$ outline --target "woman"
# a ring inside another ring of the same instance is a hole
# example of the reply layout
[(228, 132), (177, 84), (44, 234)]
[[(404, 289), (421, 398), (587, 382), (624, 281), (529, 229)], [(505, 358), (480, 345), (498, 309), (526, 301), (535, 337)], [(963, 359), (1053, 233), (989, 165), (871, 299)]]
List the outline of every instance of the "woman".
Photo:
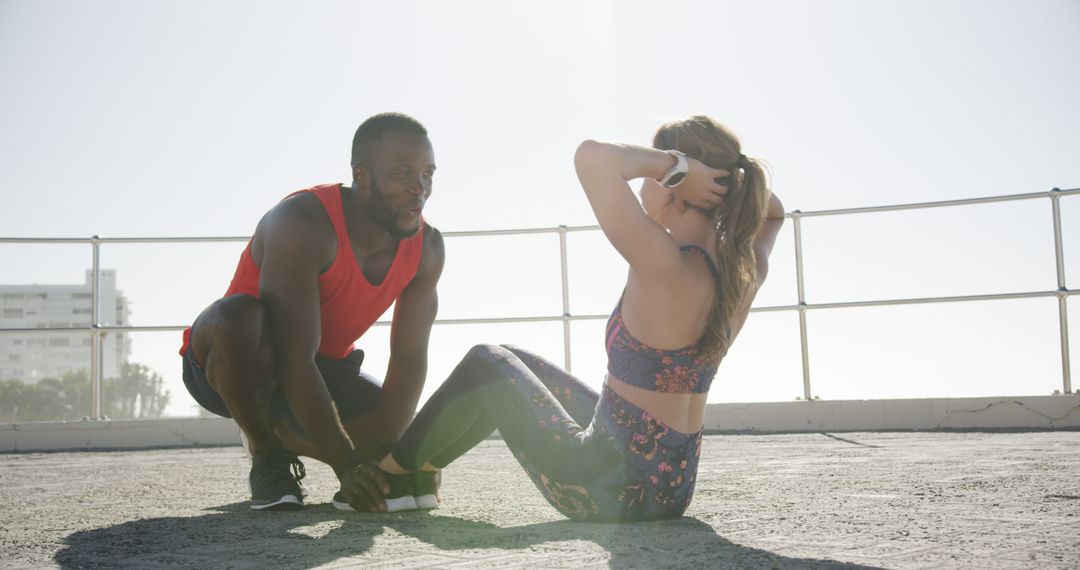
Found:
[[(601, 395), (543, 358), (516, 347), (481, 345), (473, 348), (426, 404), (401, 439), (379, 464), (395, 490), (386, 500), (391, 511), (408, 492), (409, 473), (442, 469), (497, 429), (510, 449), (551, 505), (570, 518), (591, 521), (634, 521), (678, 517), (684, 512), (693, 494), (708, 390), (718, 366), (745, 322), (752, 301), (767, 273), (767, 261), (783, 219), (782, 203), (766, 188), (765, 174), (757, 160), (743, 156), (738, 139), (726, 128), (706, 116), (697, 116), (662, 126), (654, 137), (653, 149), (585, 141), (574, 155), (578, 176), (604, 234), (631, 266), (625, 289), (607, 325), (608, 374)], [(644, 178), (639, 204), (627, 181)]]

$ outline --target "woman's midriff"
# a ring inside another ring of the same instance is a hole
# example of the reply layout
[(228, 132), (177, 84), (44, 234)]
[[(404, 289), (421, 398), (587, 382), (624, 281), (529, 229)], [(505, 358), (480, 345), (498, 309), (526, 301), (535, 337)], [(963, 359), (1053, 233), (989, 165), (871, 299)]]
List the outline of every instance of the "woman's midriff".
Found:
[(702, 429), (707, 394), (679, 394), (655, 392), (631, 385), (609, 374), (606, 378), (606, 383), (612, 391), (627, 401), (647, 412), (673, 430), (686, 434), (694, 434)]

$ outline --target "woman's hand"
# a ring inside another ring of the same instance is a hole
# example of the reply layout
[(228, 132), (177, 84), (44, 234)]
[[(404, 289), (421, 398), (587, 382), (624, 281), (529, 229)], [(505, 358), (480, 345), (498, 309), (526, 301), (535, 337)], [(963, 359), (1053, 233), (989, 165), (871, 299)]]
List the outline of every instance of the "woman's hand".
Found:
[(728, 191), (728, 186), (723, 183), (729, 175), (728, 171), (720, 169), (712, 169), (694, 158), (688, 158), (688, 171), (685, 180), (672, 190), (677, 206), (682, 210), (688, 205), (707, 210), (714, 208), (722, 202), (723, 197)]

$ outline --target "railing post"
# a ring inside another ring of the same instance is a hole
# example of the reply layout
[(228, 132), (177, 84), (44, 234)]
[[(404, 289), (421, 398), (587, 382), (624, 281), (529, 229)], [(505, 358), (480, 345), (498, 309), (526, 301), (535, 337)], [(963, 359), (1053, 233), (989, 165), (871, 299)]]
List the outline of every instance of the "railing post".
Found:
[(797, 289), (797, 298), (799, 321), (802, 365), (803, 381), (803, 398), (807, 401), (813, 401), (811, 392), (806, 319), (806, 307), (804, 287), (804, 277), (802, 253), (801, 226), (802, 213), (799, 209), (792, 212), (794, 234)]
[(1063, 383), (1063, 393), (1068, 394), (1072, 393), (1070, 362), (1070, 350), (1068, 334), (1068, 319), (1067, 315), (1068, 297), (1068, 291), (1066, 283), (1061, 222), (1060, 204), (1061, 190), (1054, 187), (1049, 193), (1052, 207), (1057, 283), (1057, 292)]
[(560, 225), (558, 228), (560, 248), (562, 303), (562, 316), (564, 347), (564, 367), (569, 373), (571, 370), (570, 318), (569, 293), (567, 252), (567, 237), (568, 229), (566, 225)]
[(91, 402), (90, 419), (97, 420), (103, 418), (102, 388), (102, 359), (103, 355), (102, 338), (100, 327), (99, 301), (100, 291), (100, 250), (101, 238), (97, 234), (91, 237), (92, 256), (91, 279), (91, 321), (90, 326), (91, 344), (90, 348), (91, 352), (90, 383)]

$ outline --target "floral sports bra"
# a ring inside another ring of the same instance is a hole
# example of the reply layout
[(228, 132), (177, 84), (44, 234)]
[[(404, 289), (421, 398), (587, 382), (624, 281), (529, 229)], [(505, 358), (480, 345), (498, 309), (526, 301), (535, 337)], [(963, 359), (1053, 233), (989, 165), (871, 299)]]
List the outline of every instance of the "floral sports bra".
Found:
[[(680, 349), (668, 350), (652, 348), (642, 343), (631, 335), (623, 322), (621, 312), (622, 300), (621, 297), (607, 324), (606, 331), (606, 345), (608, 357), (608, 374), (628, 384), (648, 390), (665, 393), (707, 393), (719, 365), (707, 362), (705, 353), (700, 350), (700, 338), (697, 343)], [(681, 251), (692, 251), (701, 255), (714, 276), (718, 273), (715, 264), (703, 249), (694, 245), (680, 246)]]

